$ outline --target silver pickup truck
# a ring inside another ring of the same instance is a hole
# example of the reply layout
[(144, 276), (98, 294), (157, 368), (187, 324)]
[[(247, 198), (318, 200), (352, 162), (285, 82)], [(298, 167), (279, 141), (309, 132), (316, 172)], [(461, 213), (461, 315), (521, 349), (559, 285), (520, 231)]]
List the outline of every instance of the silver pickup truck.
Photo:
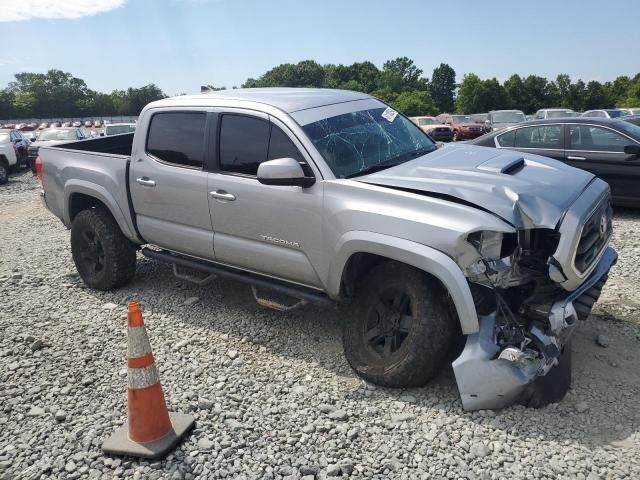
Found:
[(570, 336), (579, 321), (587, 318), (618, 255), (609, 245), (613, 227), (609, 185), (590, 174), (540, 156), (459, 144), (440, 148), (408, 119), (380, 101), (362, 93), (319, 89), (248, 89), (166, 99), (147, 105), (140, 115), (135, 133), (41, 148), (36, 165), (45, 204), (71, 231), (72, 255), (80, 276), (91, 289), (108, 290), (123, 286), (135, 276), (137, 250), (149, 258), (171, 263), (177, 275), (203, 284), (220, 275), (249, 283), (259, 303), (284, 310), (309, 302), (321, 304), (346, 303), (342, 343), (351, 367), (366, 380), (388, 387), (423, 386), (451, 358), (464, 409), (497, 408), (518, 402), (533, 406), (560, 399), (569, 386), (571, 369)]

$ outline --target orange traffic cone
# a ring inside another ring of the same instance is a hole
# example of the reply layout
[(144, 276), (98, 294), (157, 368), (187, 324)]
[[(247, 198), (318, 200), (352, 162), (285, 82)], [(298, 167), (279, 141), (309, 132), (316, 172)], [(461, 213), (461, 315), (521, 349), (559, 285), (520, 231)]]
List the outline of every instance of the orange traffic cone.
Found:
[(135, 302), (129, 302), (128, 307), (128, 422), (102, 444), (103, 453), (125, 455), (156, 459), (164, 456), (175, 447), (194, 425), (195, 421), (192, 416), (168, 411), (145, 327), (139, 305)]

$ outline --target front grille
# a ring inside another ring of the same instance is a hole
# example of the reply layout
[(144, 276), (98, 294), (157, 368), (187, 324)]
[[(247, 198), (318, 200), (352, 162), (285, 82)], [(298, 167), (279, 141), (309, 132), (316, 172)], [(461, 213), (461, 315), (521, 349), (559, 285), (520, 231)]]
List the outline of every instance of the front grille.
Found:
[(437, 131), (435, 132), (443, 133), (447, 133), (451, 130), (445, 127), (439, 127), (435, 129)]
[(584, 225), (576, 250), (574, 262), (575, 268), (581, 273), (586, 271), (596, 259), (602, 250), (606, 245), (608, 240), (612, 233), (612, 208), (610, 202), (610, 198), (606, 198), (598, 207)]

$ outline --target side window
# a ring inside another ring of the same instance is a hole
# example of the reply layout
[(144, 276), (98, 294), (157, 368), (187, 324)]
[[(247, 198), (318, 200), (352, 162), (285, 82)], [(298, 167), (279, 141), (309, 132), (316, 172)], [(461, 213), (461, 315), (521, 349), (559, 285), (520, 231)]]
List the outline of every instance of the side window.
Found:
[(615, 152), (624, 152), (624, 146), (629, 144), (630, 142), (627, 138), (609, 129), (594, 126), (582, 125), (571, 125), (570, 134), (571, 149), (578, 150)]
[(270, 128), (270, 124), (265, 120), (253, 117), (228, 114), (222, 116), (220, 131), (220, 169), (226, 171), (250, 175), (256, 175), (259, 164), (267, 159)]
[(561, 148), (561, 125), (544, 125), (542, 126), (536, 126), (521, 128), (516, 131), (515, 144), (515, 148), (539, 148), (554, 149)]
[(512, 147), (514, 146), (515, 136), (515, 130), (514, 130), (507, 132), (496, 137), (497, 142), (500, 147)]
[(206, 115), (204, 112), (169, 112), (165, 113), (158, 113), (153, 116), (150, 124), (147, 141), (147, 152), (162, 161), (178, 165), (201, 168), (203, 164)]
[(276, 125), (272, 124), (268, 153), (268, 160), (283, 158), (288, 157), (293, 158), (299, 162), (304, 163), (306, 162), (304, 158), (298, 149), (287, 135)]

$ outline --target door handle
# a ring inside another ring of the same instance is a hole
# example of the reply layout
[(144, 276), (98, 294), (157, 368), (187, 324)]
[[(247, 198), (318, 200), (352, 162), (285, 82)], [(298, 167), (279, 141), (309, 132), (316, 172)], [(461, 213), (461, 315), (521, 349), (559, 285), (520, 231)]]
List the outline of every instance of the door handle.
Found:
[(156, 184), (156, 182), (146, 177), (140, 177), (142, 178), (137, 178), (136, 181), (138, 184), (149, 187), (154, 187)]
[(570, 160), (578, 160), (583, 161), (587, 159), (585, 157), (573, 156), (567, 156), (567, 159)]
[(236, 198), (233, 194), (229, 193), (224, 190), (215, 190), (217, 191), (213, 191), (209, 192), (210, 195), (215, 198), (219, 200), (230, 201), (234, 201)]

